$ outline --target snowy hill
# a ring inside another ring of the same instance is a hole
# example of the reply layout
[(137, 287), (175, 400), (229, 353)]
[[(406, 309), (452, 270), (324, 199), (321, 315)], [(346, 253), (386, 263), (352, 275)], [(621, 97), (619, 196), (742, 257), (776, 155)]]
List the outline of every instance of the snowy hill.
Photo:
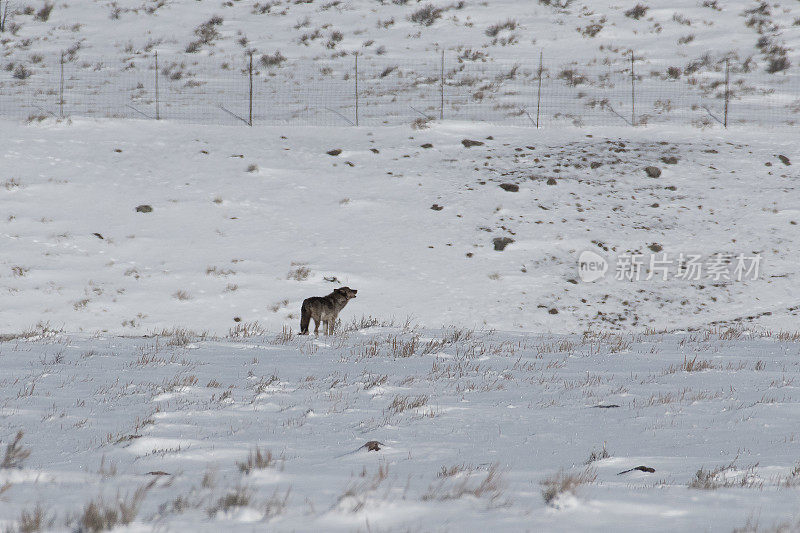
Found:
[[(735, 321), (794, 331), (798, 313), (796, 258), (800, 209), (796, 195), (798, 153), (794, 141), (765, 132), (731, 131), (716, 140), (703, 131), (646, 128), (542, 130), (446, 123), (422, 130), (408, 128), (299, 128), (191, 127), (152, 121), (74, 122), (68, 125), (47, 121), (42, 126), (5, 125), (10, 141), (0, 148), (7, 172), (0, 192), (5, 212), (0, 228), (5, 253), (0, 261), (0, 280), (6, 296), (0, 319), (6, 331), (23, 331), (40, 322), (69, 330), (141, 333), (179, 326), (225, 334), (237, 319), (279, 331), (284, 326), (298, 330), (300, 302), (307, 296), (326, 294), (341, 283), (361, 290), (342, 315), (344, 321), (364, 315), (413, 319), (427, 326), (454, 325), (570, 333), (590, 328), (625, 330), (691, 328)], [(698, 277), (678, 277), (681, 255), (696, 254), (707, 264), (720, 254), (731, 254), (728, 280), (704, 268)], [(596, 251), (610, 263), (604, 279), (582, 282), (577, 261), (582, 251)], [(644, 263), (639, 280), (618, 275), (617, 264), (624, 255), (639, 254)], [(757, 275), (734, 279), (735, 258), (739, 255), (762, 257)], [(649, 275), (651, 258), (671, 261), (666, 282), (660, 270)], [(657, 166), (662, 175), (649, 178), (647, 166)], [(150, 205), (153, 212), (136, 212), (139, 205)], [(466, 148), (464, 139), (484, 144)]]
[[(135, 118), (156, 117), (200, 123), (233, 124), (250, 119), (247, 53), (254, 56), (253, 116), (256, 124), (345, 125), (356, 121), (354, 95), (359, 92), (361, 124), (407, 124), (424, 116), (528, 125), (532, 122), (619, 125), (627, 121), (709, 126), (722, 121), (726, 71), (730, 74), (731, 124), (795, 125), (800, 111), (799, 55), (800, 9), (796, 2), (680, 2), (667, 9), (643, 4), (496, 1), (443, 4), (357, 0), (346, 2), (215, 2), (180, 1), (43, 4), (52, 8), (12, 5), (3, 36), (3, 62), (0, 74), (0, 113), (7, 118), (28, 119), (52, 115)], [(631, 103), (631, 53), (635, 58), (634, 75), (638, 104)], [(539, 88), (539, 54), (545, 86)], [(59, 62), (64, 53), (64, 79)], [(361, 65), (356, 77), (355, 56)], [(541, 105), (541, 117), (532, 118)]]
[[(0, 527), (5, 531), (254, 531), (484, 531), (797, 530), (798, 436), (796, 432), (800, 223), (796, 126), (800, 110), (800, 2), (686, 1), (669, 4), (558, 1), (518, 2), (151, 0), (0, 3), (0, 369)], [(333, 337), (297, 337), (301, 301), (344, 285), (357, 289)], [(721, 127), (726, 67), (730, 66), (731, 127)], [(241, 124), (248, 115), (249, 51), (254, 59), (253, 128)], [(542, 128), (532, 125), (542, 78)]]

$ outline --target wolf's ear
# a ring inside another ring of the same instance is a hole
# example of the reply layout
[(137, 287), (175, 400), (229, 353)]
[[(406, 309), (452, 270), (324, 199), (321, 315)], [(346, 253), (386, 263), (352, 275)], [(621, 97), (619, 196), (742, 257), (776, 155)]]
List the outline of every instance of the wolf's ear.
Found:
[(355, 294), (359, 291), (354, 289), (351, 291)]

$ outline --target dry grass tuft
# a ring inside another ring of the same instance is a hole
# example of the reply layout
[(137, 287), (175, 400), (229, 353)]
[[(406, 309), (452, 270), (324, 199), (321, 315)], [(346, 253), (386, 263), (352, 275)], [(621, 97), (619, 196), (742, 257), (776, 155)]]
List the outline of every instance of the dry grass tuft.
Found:
[(387, 408), (395, 414), (398, 414), (410, 409), (415, 409), (423, 406), (427, 404), (429, 397), (426, 395), (422, 395), (411, 398), (410, 396), (396, 395), (395, 397)]
[(304, 281), (308, 279), (312, 271), (302, 263), (298, 263), (292, 262), (292, 268), (287, 275), (287, 279), (298, 281)]
[(611, 455), (608, 451), (604, 442), (601, 450), (593, 450), (587, 460), (584, 464), (589, 465), (594, 462), (601, 460), (606, 459), (611, 457)]
[(249, 505), (252, 499), (251, 490), (244, 486), (237, 486), (218, 499), (216, 503), (207, 509), (208, 515), (212, 517), (221, 511), (226, 512), (233, 508), (241, 507), (245, 507)]
[(542, 481), (541, 484), (543, 486), (542, 495), (546, 504), (552, 506), (556, 505), (558, 497), (564, 494), (569, 493), (574, 495), (579, 486), (595, 482), (597, 476), (596, 471), (588, 466), (584, 471), (578, 474), (568, 474), (562, 471)]
[(257, 320), (252, 322), (239, 322), (233, 327), (229, 329), (228, 337), (235, 339), (245, 338), (264, 335), (267, 331)]
[(698, 360), (698, 355), (691, 359), (684, 355), (684, 360), (682, 364), (678, 365), (671, 365), (665, 370), (665, 374), (670, 374), (678, 372), (694, 372), (718, 368), (711, 360)]
[(54, 518), (49, 519), (45, 510), (41, 503), (37, 503), (33, 509), (29, 510), (23, 510), (20, 514), (17, 525), (15, 529), (9, 528), (4, 530), (9, 533), (32, 533), (39, 532), (53, 527), (54, 522)]
[(253, 470), (260, 470), (268, 468), (275, 468), (277, 465), (277, 459), (275, 458), (270, 450), (265, 450), (264, 452), (258, 447), (251, 450), (246, 461), (236, 463), (239, 471), (248, 476)]
[(101, 498), (91, 501), (85, 506), (82, 514), (79, 519), (78, 531), (94, 533), (112, 529), (120, 525), (130, 524), (137, 516), (140, 506), (148, 490), (155, 484), (156, 479), (138, 488), (132, 495), (118, 496), (114, 503), (106, 503)]
[(4, 469), (17, 468), (21, 468), (25, 460), (29, 457), (31, 450), (24, 447), (20, 444), (24, 434), (23, 430), (19, 430), (13, 442), (7, 444), (3, 460), (0, 464), (0, 468)]
[(776, 336), (777, 340), (784, 342), (800, 342), (800, 331), (789, 332), (785, 331), (780, 331)]
[(474, 470), (466, 472), (463, 466), (454, 468), (458, 469), (454, 474), (452, 467), (449, 471), (443, 467), (439, 475), (442, 479), (437, 485), (429, 487), (428, 491), (421, 497), (425, 501), (435, 500), (442, 501), (459, 499), (465, 496), (471, 496), (477, 498), (487, 498), (493, 503), (497, 503), (503, 494), (505, 485), (502, 473), (497, 464), (492, 464), (484, 477), (477, 482), (473, 482), (473, 477)]
[(284, 345), (289, 343), (293, 340), (294, 336), (292, 328), (284, 325), (281, 332), (276, 335), (273, 339), (271, 344), (278, 345)]
[(270, 519), (280, 515), (285, 511), (291, 491), (291, 486), (282, 495), (277, 487), (271, 496), (267, 501), (265, 505), (265, 518)]
[(378, 465), (377, 471), (371, 476), (365, 467), (361, 472), (356, 480), (350, 482), (346, 490), (338, 497), (336, 505), (350, 512), (356, 513), (363, 509), (369, 494), (378, 489), (384, 481), (388, 478), (389, 472), (388, 465), (382, 460)]
[(688, 487), (692, 489), (707, 490), (714, 490), (720, 488), (729, 488), (734, 487), (763, 489), (764, 482), (757, 477), (755, 473), (758, 463), (752, 465), (746, 468), (743, 472), (735, 473), (735, 460), (729, 464), (708, 470), (701, 467), (696, 473), (694, 478), (688, 483)]
[(153, 333), (153, 336), (167, 338), (167, 346), (185, 346), (197, 341), (205, 340), (210, 336), (206, 331), (199, 332), (184, 328), (177, 327), (172, 329), (165, 329)]

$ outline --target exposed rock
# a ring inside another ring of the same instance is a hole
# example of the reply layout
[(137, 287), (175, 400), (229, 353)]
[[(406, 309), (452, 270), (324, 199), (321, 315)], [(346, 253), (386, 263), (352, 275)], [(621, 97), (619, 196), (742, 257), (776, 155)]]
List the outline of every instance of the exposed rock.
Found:
[(644, 170), (649, 178), (656, 178), (660, 177), (661, 173), (661, 171), (658, 167), (652, 166), (647, 166)]
[(511, 192), (518, 192), (520, 187), (516, 184), (508, 183), (503, 183), (499, 185), (499, 186), (506, 191)]
[(342, 150), (337, 148), (338, 149), (333, 149), (326, 152), (327, 154), (328, 155), (333, 156), (337, 156), (341, 154), (342, 152)]
[(679, 159), (675, 156), (665, 156), (661, 158), (662, 163), (673, 165), (678, 163)]
[(783, 155), (777, 155), (778, 159), (785, 165), (787, 166), (791, 165), (790, 159), (787, 156)]
[(468, 148), (474, 146), (480, 146), (484, 145), (484, 142), (467, 139), (463, 139), (461, 142), (463, 146)]
[(153, 208), (149, 205), (143, 204), (141, 205), (140, 205), (135, 208), (136, 212), (147, 213), (153, 212)]
[(507, 237), (501, 237), (503, 238), (498, 237), (493, 239), (493, 243), (495, 251), (503, 251), (507, 245), (514, 242), (514, 239)]

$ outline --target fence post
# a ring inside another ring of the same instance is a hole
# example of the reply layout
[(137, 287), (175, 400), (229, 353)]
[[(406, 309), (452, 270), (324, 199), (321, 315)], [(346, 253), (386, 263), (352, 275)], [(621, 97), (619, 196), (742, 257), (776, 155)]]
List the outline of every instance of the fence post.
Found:
[(159, 99), (159, 93), (158, 78), (159, 78), (158, 59), (157, 50), (155, 53), (155, 96), (156, 116), (156, 120), (160, 120)]
[(355, 104), (355, 125), (358, 126), (359, 124), (359, 119), (358, 96), (358, 52), (355, 52), (355, 69), (354, 67), (355, 73), (354, 77), (355, 79), (354, 92)]
[[(7, 17), (8, 8), (9, 2), (11, 0), (6, 0), (4, 8), (2, 15), (2, 17), (0, 17), (0, 32), (4, 32), (5, 30), (5, 25)], [(2, 4), (2, 1), (0, 0), (0, 4)]]
[(252, 121), (253, 94), (253, 53), (251, 50), (249, 53), (249, 118), (248, 125), (252, 127), (253, 122)]
[(541, 90), (543, 67), (543, 51), (540, 50), (540, 59), (538, 71), (538, 78), (537, 101), (536, 126), (537, 130), (539, 127), (540, 106), (541, 96)]
[(59, 113), (61, 118), (65, 117), (63, 111), (64, 97), (64, 53), (62, 50), (60, 58), (60, 79), (59, 102)]
[(631, 122), (632, 126), (636, 126), (635, 113), (635, 84), (634, 61), (634, 53), (631, 49), (631, 97), (632, 107)]
[(728, 116), (729, 94), (729, 58), (726, 57), (725, 64), (725, 92), (724, 115), (724, 127), (727, 128)]
[(440, 87), (440, 120), (443, 120), (444, 95), (444, 48), (441, 53), (441, 67), (440, 82), (441, 80)]

